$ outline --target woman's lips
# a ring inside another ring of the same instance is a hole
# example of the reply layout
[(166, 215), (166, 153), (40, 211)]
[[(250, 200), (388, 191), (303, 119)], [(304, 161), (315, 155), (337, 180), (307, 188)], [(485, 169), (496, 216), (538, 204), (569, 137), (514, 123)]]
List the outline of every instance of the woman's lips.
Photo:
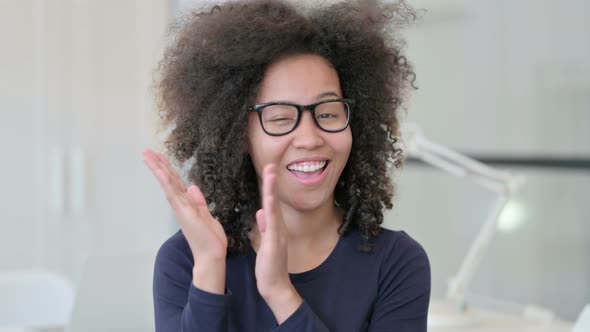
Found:
[(319, 169), (313, 172), (306, 172), (290, 170), (297, 178), (305, 179), (309, 179), (315, 177), (319, 175), (323, 172), (324, 169)]
[(325, 167), (316, 171), (312, 172), (306, 172), (291, 170), (288, 171), (294, 178), (298, 182), (304, 185), (316, 185), (322, 182), (328, 172), (329, 164), (328, 162)]

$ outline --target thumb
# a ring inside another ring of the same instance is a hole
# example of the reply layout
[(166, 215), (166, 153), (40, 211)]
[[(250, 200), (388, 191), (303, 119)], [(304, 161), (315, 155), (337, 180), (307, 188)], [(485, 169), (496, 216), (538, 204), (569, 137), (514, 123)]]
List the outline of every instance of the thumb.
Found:
[(258, 226), (259, 231), (262, 233), (266, 231), (266, 223), (264, 217), (264, 211), (263, 209), (259, 209), (256, 213), (256, 219)]

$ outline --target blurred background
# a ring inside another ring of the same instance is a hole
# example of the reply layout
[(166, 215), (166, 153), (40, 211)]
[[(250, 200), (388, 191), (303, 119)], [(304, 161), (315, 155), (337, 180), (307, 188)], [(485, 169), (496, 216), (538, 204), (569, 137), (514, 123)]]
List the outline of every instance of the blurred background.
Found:
[[(0, 0), (0, 149), (2, 153), (0, 179), (0, 328), (33, 326), (60, 328), (67, 319), (85, 320), (84, 310), (101, 313), (102, 307), (79, 309), (85, 303), (116, 307), (120, 300), (106, 295), (126, 282), (108, 279), (133, 265), (99, 257), (149, 257), (178, 228), (158, 185), (142, 162), (141, 151), (147, 147), (161, 150), (162, 135), (156, 133), (158, 126), (151, 87), (153, 72), (169, 37), (169, 26), (181, 12), (199, 5), (199, 0)], [(590, 298), (590, 2), (586, 0), (429, 0), (408, 1), (421, 9), (417, 22), (406, 29), (408, 58), (415, 66), (418, 88), (407, 105), (406, 121), (418, 124), (430, 140), (496, 167), (524, 176), (526, 181), (501, 214), (497, 232), (468, 290), (468, 300), (475, 305), (500, 311), (533, 303), (554, 313), (560, 319), (573, 322)], [(430, 256), (433, 276), (433, 297), (445, 297), (448, 279), (455, 273), (483, 223), (494, 195), (480, 186), (427, 165), (417, 159), (410, 159), (403, 169), (392, 171), (397, 190), (394, 209), (386, 213), (385, 227), (405, 230), (423, 244)], [(57, 313), (42, 318), (28, 301), (39, 302), (42, 297)], [(138, 284), (149, 285), (152, 271), (147, 269)], [(151, 295), (133, 300), (149, 309)], [(34, 288), (41, 284), (58, 286), (43, 290)], [(30, 322), (19, 324), (19, 317), (24, 315)], [(96, 302), (97, 293), (106, 297)]]

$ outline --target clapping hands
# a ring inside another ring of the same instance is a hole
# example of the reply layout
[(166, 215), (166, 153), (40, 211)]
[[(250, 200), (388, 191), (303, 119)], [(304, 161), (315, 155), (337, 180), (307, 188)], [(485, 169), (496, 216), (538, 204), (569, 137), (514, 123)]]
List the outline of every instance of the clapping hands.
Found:
[[(143, 153), (144, 161), (158, 181), (173, 211), (194, 256), (193, 282), (197, 288), (214, 293), (223, 294), (225, 287), (225, 264), (228, 242), (221, 223), (213, 217), (207, 207), (206, 201), (197, 185), (192, 185), (187, 188), (166, 157), (147, 148)], [(277, 167), (271, 164), (266, 166), (263, 172), (262, 209), (257, 211), (256, 216), (259, 233), (259, 245), (255, 269), (258, 291), (268, 304), (278, 321), (282, 322), (295, 311), (302, 301), (290, 281), (288, 271), (288, 235), (276, 194)]]

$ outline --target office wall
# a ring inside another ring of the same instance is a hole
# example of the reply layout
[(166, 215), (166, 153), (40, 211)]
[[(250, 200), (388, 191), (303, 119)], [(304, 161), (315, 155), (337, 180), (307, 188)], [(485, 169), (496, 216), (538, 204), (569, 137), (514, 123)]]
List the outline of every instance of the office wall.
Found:
[(42, 267), (64, 273), (75, 282), (87, 255), (94, 252), (123, 252), (155, 249), (160, 242), (174, 230), (169, 211), (156, 183), (142, 163), (141, 152), (144, 147), (158, 147), (157, 120), (150, 88), (152, 74), (162, 50), (169, 14), (169, 3), (165, 1), (48, 1), (35, 0), (31, 1), (1, 1), (0, 17), (3, 45), (0, 57), (2, 68), (0, 107), (3, 119), (0, 123), (2, 159), (2, 207), (0, 211), (0, 269), (6, 270), (23, 268)]
[[(557, 3), (546, 1), (463, 1), (463, 6), (452, 6), (443, 11), (443, 1), (408, 30), (408, 57), (415, 64), (419, 89), (414, 94), (408, 106), (407, 120), (419, 124), (430, 140), (468, 154), (480, 156), (567, 158), (590, 159), (590, 2), (570, 0)], [(472, 303), (514, 312), (526, 304), (536, 304), (554, 311), (562, 318), (573, 320), (590, 299), (590, 210), (586, 202), (590, 196), (590, 175), (587, 169), (499, 166), (526, 177), (526, 183), (514, 197), (501, 219), (498, 231), (469, 288)], [(433, 267), (434, 297), (445, 297), (448, 279), (455, 273), (486, 217), (495, 197), (491, 192), (476, 184), (436, 170), (408, 164), (402, 171), (396, 173), (396, 182), (399, 186), (396, 208), (388, 214), (386, 223), (389, 227), (405, 229), (422, 241), (430, 254)], [(427, 0), (414, 2), (427, 5)]]

